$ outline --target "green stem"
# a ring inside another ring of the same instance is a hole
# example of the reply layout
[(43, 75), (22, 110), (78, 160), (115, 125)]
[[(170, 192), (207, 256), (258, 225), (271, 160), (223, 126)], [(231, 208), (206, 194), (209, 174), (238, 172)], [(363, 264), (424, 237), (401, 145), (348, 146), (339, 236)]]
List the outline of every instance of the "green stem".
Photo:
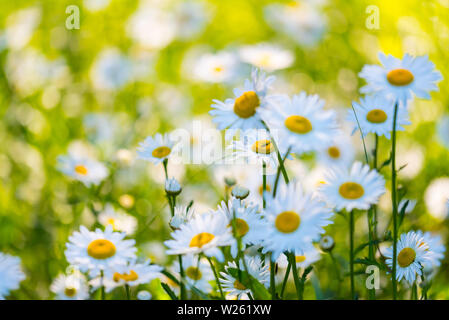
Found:
[(397, 298), (397, 282), (396, 278), (397, 262), (397, 240), (398, 236), (397, 223), (397, 213), (398, 209), (397, 206), (396, 183), (396, 165), (395, 161), (396, 147), (396, 127), (398, 107), (398, 103), (396, 101), (394, 112), (392, 135), (391, 168), (391, 173), (392, 177), (391, 182), (391, 193), (393, 221), (393, 258), (392, 275), (392, 279), (393, 299), (396, 300)]
[(294, 279), (295, 286), (297, 294), (298, 300), (303, 300), (303, 287), (302, 282), (299, 278), (298, 271), (296, 265), (296, 263), (295, 254), (291, 252), (288, 252), (288, 257), (289, 263), (291, 266)]
[(280, 297), (283, 298), (284, 293), (286, 286), (286, 285), (288, 281), (289, 274), (291, 270), (291, 266), (292, 265), (288, 264), (287, 268), (283, 281), (281, 291)]
[(270, 290), (272, 298), (274, 301), (276, 298), (276, 290), (275, 277), (275, 273), (276, 263), (272, 261), (271, 256), (270, 257)]
[(218, 274), (212, 261), (210, 257), (206, 257), (209, 262), (210, 265), (213, 271), (217, 285), (219, 289), (221, 297), (224, 301), (225, 297), (219, 280)]
[[(283, 159), (280, 160), (275, 180), (273, 191), (273, 197), (275, 197), (277, 192), (278, 185), (281, 171), (283, 167), (285, 172), (285, 170), (284, 163), (290, 152), (290, 149), (292, 148), (289, 148), (286, 153)], [(287, 173), (285, 173), (284, 178), (285, 182), (288, 183), (289, 181), (289, 179)], [(280, 157), (280, 155), (278, 152), (278, 157)]]
[(263, 207), (265, 210), (266, 206), (266, 195), (265, 195), (267, 187), (266, 170), (266, 164), (267, 163), (263, 162), (263, 172), (262, 176), (263, 184), (263, 195), (262, 193), (263, 201)]
[(418, 300), (418, 294), (416, 281), (414, 281), (412, 286), (411, 299), (412, 300)]
[(105, 295), (104, 278), (104, 274), (103, 270), (101, 270), (100, 275), (100, 280), (101, 286), (100, 290), (101, 294), (101, 300), (105, 300)]
[(130, 297), (130, 288), (128, 284), (125, 284), (125, 288), (127, 299), (127, 300), (131, 300)]
[(351, 295), (351, 299), (355, 299), (355, 293), (354, 272), (354, 212), (352, 209), (349, 214), (350, 215), (349, 224), (349, 233), (350, 239), (349, 237), (350, 245), (350, 277)]
[(166, 180), (168, 180), (168, 169), (167, 167), (168, 163), (168, 159), (164, 159), (163, 162), (164, 171)]

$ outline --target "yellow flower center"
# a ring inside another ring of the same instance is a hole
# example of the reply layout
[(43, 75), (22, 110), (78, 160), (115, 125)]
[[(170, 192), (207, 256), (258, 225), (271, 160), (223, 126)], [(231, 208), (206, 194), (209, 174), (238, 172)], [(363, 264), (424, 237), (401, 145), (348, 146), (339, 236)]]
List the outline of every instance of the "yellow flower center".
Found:
[(223, 71), (223, 68), (219, 66), (216, 66), (213, 70), (215, 71), (213, 72), (220, 73)]
[(335, 146), (330, 146), (332, 147), (329, 147), (327, 151), (328, 151), (329, 156), (332, 158), (337, 159), (340, 157), (340, 152), (339, 148)]
[(272, 145), (270, 140), (259, 140), (254, 143), (251, 148), (253, 152), (263, 154), (269, 154), (273, 152), (274, 150), (274, 148), (272, 148)]
[(312, 125), (310, 121), (306, 118), (302, 116), (298, 115), (293, 115), (288, 117), (285, 121), (285, 126), (291, 131), (295, 133), (301, 134), (305, 134), (311, 131), (312, 129)]
[(284, 211), (277, 216), (275, 221), (275, 225), (278, 230), (283, 233), (291, 233), (297, 230), (299, 226), (301, 221), (300, 217), (296, 212), (292, 211)]
[[(242, 237), (247, 234), (248, 230), (249, 232), (249, 227), (246, 221), (242, 219), (238, 218), (236, 218), (235, 221), (235, 230), (236, 234), (238, 237)], [(232, 226), (232, 221), (231, 224), (228, 226)]]
[(210, 233), (207, 232), (203, 232), (196, 235), (192, 238), (190, 243), (190, 247), (196, 247), (200, 248), (214, 239), (214, 235)]
[(388, 72), (387, 77), (387, 79), (389, 83), (395, 86), (405, 86), (413, 82), (414, 78), (413, 74), (408, 70), (407, 69), (397, 68), (399, 69), (394, 69)]
[[(259, 190), (258, 190), (260, 195), (263, 196), (263, 185), (264, 184), (260, 185)], [(271, 192), (271, 188), (270, 185), (266, 184), (266, 188), (265, 188), (267, 192)]]
[(64, 291), (64, 294), (68, 297), (73, 297), (75, 296), (77, 291), (76, 288), (70, 287), (66, 287)]
[(367, 121), (371, 122), (372, 123), (384, 123), (387, 119), (387, 115), (383, 110), (379, 109), (374, 109), (368, 112), (366, 117)]
[(88, 255), (96, 259), (100, 259), (101, 260), (109, 258), (115, 255), (116, 251), (116, 247), (115, 246), (111, 241), (104, 239), (98, 239), (93, 241), (88, 245), (87, 250)]
[(108, 218), (107, 221), (107, 225), (111, 225), (112, 226), (114, 230), (116, 230), (115, 223), (115, 219), (113, 218)]
[(234, 288), (238, 290), (244, 290), (248, 289), (240, 282), (241, 281), (235, 280), (233, 286), (234, 284)]
[(121, 274), (117, 272), (115, 272), (113, 276), (113, 280), (116, 282), (118, 282), (121, 280), (128, 282), (136, 281), (139, 277), (137, 273), (133, 270), (130, 270), (129, 274), (125, 273)]
[(256, 112), (256, 108), (259, 107), (260, 103), (259, 99), (257, 95), (254, 91), (247, 91), (235, 100), (234, 107), (234, 113), (241, 118), (249, 118), (253, 116)]
[(200, 280), (202, 278), (202, 274), (199, 268), (191, 266), (192, 267), (188, 267), (186, 271), (186, 275), (190, 278), (194, 280)]
[(77, 173), (84, 176), (88, 174), (88, 169), (83, 165), (76, 165), (74, 169), (76, 173)]
[(343, 198), (351, 200), (358, 199), (363, 196), (365, 192), (363, 187), (359, 184), (354, 182), (345, 182), (340, 186), (339, 191), (340, 194)]
[(301, 263), (305, 261), (306, 260), (306, 256), (302, 255), (303, 256), (295, 256), (296, 263)]
[(409, 247), (402, 249), (399, 253), (397, 259), (399, 266), (400, 266), (403, 268), (404, 268), (408, 266), (414, 262), (416, 257), (416, 252), (411, 248), (407, 248)]
[(169, 155), (171, 151), (171, 150), (169, 147), (165, 146), (161, 146), (156, 148), (152, 151), (152, 156), (158, 158), (163, 158)]

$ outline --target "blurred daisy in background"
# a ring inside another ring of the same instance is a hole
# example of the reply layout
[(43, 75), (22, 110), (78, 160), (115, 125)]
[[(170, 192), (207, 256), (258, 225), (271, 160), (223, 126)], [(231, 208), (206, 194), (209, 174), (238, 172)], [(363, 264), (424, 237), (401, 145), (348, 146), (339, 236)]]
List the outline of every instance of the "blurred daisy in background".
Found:
[[(240, 159), (244, 159), (246, 164), (247, 163), (252, 165), (255, 164), (262, 166), (264, 162), (270, 169), (275, 171), (278, 162), (276, 149), (270, 135), (267, 130), (261, 129), (257, 130), (253, 129), (242, 132), (239, 140), (234, 141), (226, 148), (231, 151), (231, 159), (237, 160)], [(282, 149), (281, 154), (283, 155), (286, 151)]]
[(290, 147), (292, 153), (300, 154), (327, 146), (331, 143), (333, 137), (338, 133), (337, 128), (336, 115), (334, 111), (323, 109), (325, 102), (316, 95), (307, 95), (304, 91), (291, 98), (285, 95), (278, 99), (279, 106), (268, 108), (262, 112), (262, 117), (269, 127), (273, 134), (277, 136), (280, 143), (280, 148), (286, 150)]
[(7, 254), (0, 252), (0, 300), (3, 300), (9, 295), (10, 291), (18, 289), (21, 281), (25, 279), (25, 275), (22, 270), (21, 266), (21, 262), (20, 258)]
[[(203, 258), (199, 260), (199, 256), (192, 255), (188, 254), (182, 256), (182, 264), (185, 276), (186, 281), (188, 286), (194, 287), (203, 292), (208, 293), (212, 291), (212, 287), (210, 281), (214, 280), (214, 275), (209, 263)], [(180, 272), (179, 263), (178, 261), (174, 261), (174, 270), (178, 273)]]
[[(353, 134), (359, 131), (359, 124), (365, 137), (369, 133), (374, 133), (380, 136), (384, 135), (388, 139), (390, 139), (390, 133), (393, 127), (394, 109), (394, 101), (390, 99), (386, 99), (383, 95), (378, 94), (365, 97), (360, 99), (360, 103), (353, 102), (354, 111), (353, 109), (348, 110), (348, 120), (352, 122), (354, 128), (353, 130)], [(411, 124), (411, 123), (408, 119), (408, 113), (406, 108), (399, 108), (397, 113), (396, 128), (397, 131), (404, 131), (403, 126)], [(353, 114), (355, 110), (356, 115)]]
[(186, 1), (176, 2), (174, 9), (174, 13), (176, 17), (177, 27), (176, 35), (178, 39), (185, 40), (189, 40), (194, 37), (199, 35), (204, 29), (208, 22), (211, 18), (209, 9), (203, 1), (193, 0), (188, 0)]
[(355, 162), (350, 169), (335, 167), (328, 171), (325, 177), (325, 183), (320, 185), (319, 190), (322, 196), (331, 207), (338, 211), (345, 209), (348, 211), (355, 209), (361, 209), (366, 210), (373, 204), (377, 203), (380, 197), (385, 191), (385, 179), (375, 170), (370, 170), (369, 165), (364, 165), (360, 162)]
[(139, 143), (139, 147), (137, 151), (138, 158), (141, 159), (152, 162), (155, 164), (161, 163), (166, 159), (168, 159), (174, 150), (175, 142), (171, 140), (167, 134), (162, 135), (158, 132), (154, 137), (148, 136), (143, 142)]
[(132, 62), (116, 48), (108, 48), (99, 53), (91, 69), (90, 77), (94, 88), (101, 90), (116, 90), (121, 88), (132, 80)]
[(137, 225), (137, 219), (133, 216), (130, 215), (119, 209), (115, 209), (112, 204), (107, 203), (104, 208), (98, 215), (98, 220), (103, 226), (107, 227), (108, 225), (112, 226), (114, 231), (125, 232), (128, 236), (132, 234), (136, 231)]
[(5, 37), (6, 46), (10, 49), (14, 51), (19, 50), (23, 48), (28, 44), (32, 37), (36, 29), (40, 23), (42, 14), (41, 9), (37, 6), (33, 6), (16, 11), (9, 15), (6, 20)]
[(316, 45), (319, 41), (323, 39), (327, 26), (327, 17), (322, 13), (317, 5), (317, 1), (292, 1), (286, 4), (273, 4), (267, 5), (264, 9), (265, 19), (270, 26), (277, 31), (285, 34), (295, 41), (299, 46), (311, 47)]
[[(229, 269), (240, 269), (241, 274), (246, 272), (243, 264), (241, 260), (239, 260), (239, 268), (234, 261), (229, 262), (225, 267), (225, 272), (220, 272), (221, 277), (220, 280), (223, 289), (228, 295), (237, 297), (237, 299), (241, 299), (242, 296), (245, 296), (251, 293), (251, 290), (241, 283), (238, 278), (233, 277), (229, 272)], [(268, 265), (262, 265), (262, 261), (258, 256), (252, 257), (244, 256), (249, 275), (251, 276), (264, 285), (267, 286), (269, 285), (269, 272)]]
[(258, 68), (271, 72), (282, 69), (288, 68), (293, 64), (294, 60), (294, 56), (292, 52), (288, 50), (282, 48), (278, 46), (266, 43), (260, 43), (255, 45), (247, 46), (242, 47), (239, 51), (240, 57), (241, 60)]
[(98, 276), (102, 271), (106, 276), (110, 276), (113, 270), (120, 266), (126, 266), (130, 260), (134, 259), (136, 250), (134, 246), (136, 240), (125, 240), (126, 233), (113, 232), (112, 226), (108, 225), (104, 231), (97, 229), (93, 232), (89, 231), (85, 226), (80, 226), (80, 232), (76, 231), (69, 237), (69, 241), (66, 245), (65, 255), (69, 263), (79, 268), (80, 272), (85, 272), (89, 271), (89, 275), (92, 277)]
[(349, 136), (342, 132), (340, 132), (332, 138), (332, 143), (325, 147), (318, 149), (317, 156), (318, 163), (325, 166), (334, 167), (332, 166), (349, 167), (353, 163), (355, 155), (355, 151), (353, 147), (352, 142)]
[(278, 193), (274, 199), (269, 193), (267, 196), (267, 206), (264, 211), (267, 222), (267, 226), (264, 231), (263, 248), (263, 253), (272, 252), (272, 261), (276, 261), (280, 254), (286, 251), (290, 251), (299, 254), (303, 254), (309, 250), (312, 245), (312, 241), (325, 232), (324, 227), (332, 223), (331, 219), (333, 215), (332, 211), (325, 207), (325, 203), (320, 201), (308, 194), (304, 194), (299, 183), (291, 182), (286, 186), (281, 186)]
[(244, 87), (234, 89), (235, 98), (231, 99), (227, 99), (223, 102), (218, 100), (213, 100), (215, 104), (211, 104), (212, 110), (208, 113), (213, 117), (213, 121), (220, 130), (227, 129), (239, 129), (243, 130), (254, 129), (263, 129), (264, 127), (261, 122), (259, 110), (267, 108), (273, 97), (268, 95), (268, 91), (275, 78), (274, 76), (268, 76), (257, 69), (253, 69), (251, 75), (251, 80), (245, 80)]
[(449, 116), (445, 114), (439, 121), (437, 125), (437, 132), (438, 138), (442, 145), (449, 149)]
[(83, 4), (86, 9), (91, 12), (96, 12), (104, 9), (109, 6), (110, 2), (110, 0), (83, 0)]
[(232, 237), (231, 229), (228, 223), (228, 219), (223, 215), (219, 215), (212, 213), (205, 213), (196, 216), (188, 222), (180, 226), (180, 228), (171, 233), (173, 240), (164, 241), (164, 244), (168, 247), (167, 254), (171, 255), (186, 254), (196, 254), (203, 253), (208, 257), (215, 257), (218, 261), (223, 262), (224, 260), (224, 256), (219, 247), (231, 245), (234, 240)]
[[(297, 268), (306, 268), (312, 264), (320, 260), (321, 258), (321, 254), (319, 250), (318, 250), (313, 246), (312, 246), (302, 253), (296, 253), (295, 251), (295, 259)], [(282, 256), (281, 254), (276, 262), (279, 266), (281, 268), (287, 268), (288, 264), (288, 259), (286, 255), (282, 253)]]
[(444, 176), (432, 180), (426, 189), (424, 193), (424, 200), (428, 211), (431, 216), (440, 221), (446, 219), (449, 215), (449, 201), (448, 203), (449, 195), (449, 177)]
[(98, 161), (84, 157), (71, 155), (65, 156), (58, 156), (58, 170), (74, 179), (82, 182), (89, 188), (92, 184), (97, 185), (106, 178), (109, 174), (109, 170), (105, 165)]
[(87, 284), (86, 277), (82, 273), (78, 272), (74, 272), (73, 274), (67, 275), (62, 274), (55, 278), (49, 290), (56, 295), (55, 299), (60, 300), (85, 300), (89, 298), (89, 289)]
[[(237, 237), (241, 239), (241, 250), (244, 251), (248, 245), (259, 245), (264, 235), (262, 231), (265, 229), (265, 222), (262, 218), (259, 212), (259, 207), (256, 205), (246, 205), (244, 202), (237, 199), (228, 200), (228, 203), (222, 201), (215, 213), (225, 216), (228, 221), (228, 225), (232, 227), (235, 226), (235, 230), (233, 231)], [(235, 241), (231, 247), (231, 253), (233, 257), (236, 257), (238, 252), (237, 241)]]
[(378, 93), (383, 96), (394, 100), (400, 102), (403, 106), (407, 106), (407, 101), (413, 98), (412, 93), (419, 98), (430, 99), (430, 91), (438, 91), (437, 83), (443, 79), (441, 73), (435, 69), (435, 65), (430, 61), (427, 56), (414, 57), (406, 53), (401, 60), (390, 55), (386, 56), (381, 51), (378, 56), (382, 66), (374, 65), (365, 65), (359, 75), (362, 78), (366, 80), (367, 84), (359, 90), (363, 93)]
[[(416, 280), (417, 275), (422, 275), (422, 266), (430, 260), (429, 246), (425, 241), (421, 234), (411, 231), (409, 232), (401, 235), (398, 241), (397, 246), (397, 264), (396, 277), (399, 282), (403, 278), (411, 284)], [(383, 254), (386, 258), (386, 263), (391, 269), (393, 264), (393, 247), (388, 247)]]
[[(186, 73), (195, 80), (213, 83), (219, 83), (232, 81), (236, 74), (237, 73), (238, 61), (234, 53), (222, 51), (223, 52), (211, 53), (206, 53), (202, 54), (193, 61), (189, 59), (184, 63), (189, 64), (189, 66), (185, 65)], [(191, 62), (193, 66), (190, 65)]]
[(127, 286), (133, 287), (142, 284), (148, 284), (152, 280), (161, 277), (161, 271), (164, 269), (159, 265), (150, 264), (152, 260), (148, 259), (142, 263), (137, 263), (134, 261), (132, 261), (125, 266), (120, 265), (116, 268), (114, 273), (112, 277), (113, 282), (118, 286), (129, 285)]

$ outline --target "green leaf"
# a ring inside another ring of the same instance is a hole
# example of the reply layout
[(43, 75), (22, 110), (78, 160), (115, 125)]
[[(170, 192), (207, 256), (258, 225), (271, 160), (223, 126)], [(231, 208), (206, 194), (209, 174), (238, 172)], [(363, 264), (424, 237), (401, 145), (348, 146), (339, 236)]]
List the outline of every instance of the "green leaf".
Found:
[(169, 295), (172, 300), (178, 300), (177, 296), (176, 295), (166, 283), (161, 282), (161, 285), (165, 292)]
[[(271, 296), (269, 292), (263, 284), (262, 284), (255, 278), (244, 271), (240, 271), (240, 275), (241, 279), (240, 281), (245, 287), (250, 288), (251, 288), (255, 299), (258, 300), (270, 300)], [(228, 268), (227, 271), (230, 275), (236, 279), (239, 279), (239, 270), (236, 268)]]

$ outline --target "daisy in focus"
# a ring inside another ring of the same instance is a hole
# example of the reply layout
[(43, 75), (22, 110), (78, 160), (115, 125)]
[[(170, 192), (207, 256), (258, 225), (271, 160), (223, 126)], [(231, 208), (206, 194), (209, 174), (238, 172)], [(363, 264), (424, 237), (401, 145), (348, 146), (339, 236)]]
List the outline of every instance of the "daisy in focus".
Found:
[[(353, 102), (353, 106), (357, 116), (356, 118), (352, 109), (348, 110), (348, 120), (352, 122), (354, 127), (353, 132), (359, 131), (359, 124), (362, 129), (363, 135), (365, 136), (369, 133), (374, 133), (379, 136), (383, 135), (388, 139), (390, 139), (390, 133), (393, 127), (394, 107), (395, 101), (386, 98), (378, 93), (377, 95), (367, 96), (365, 98), (361, 98), (360, 103)], [(402, 126), (412, 124), (408, 119), (408, 113), (406, 108), (398, 108), (397, 112), (396, 129), (397, 131), (401, 131), (405, 130)]]
[[(228, 263), (225, 267), (225, 272), (220, 272), (221, 276), (220, 281), (224, 291), (231, 296), (235, 296), (239, 299), (243, 298), (247, 295), (251, 293), (251, 290), (241, 283), (238, 278), (232, 276), (229, 271), (231, 269), (240, 269), (241, 273), (245, 273), (246, 271), (242, 262), (239, 262), (239, 268), (234, 261)], [(270, 273), (269, 272), (268, 265), (262, 265), (262, 261), (258, 256), (252, 257), (245, 256), (245, 260), (249, 275), (253, 277), (263, 285), (268, 286)]]
[(173, 151), (175, 147), (175, 142), (171, 140), (167, 134), (162, 135), (158, 132), (154, 137), (148, 136), (143, 142), (139, 143), (140, 147), (138, 149), (137, 154), (139, 159), (141, 159), (152, 162), (156, 164), (160, 163), (169, 158)]
[(10, 291), (18, 289), (21, 281), (25, 279), (25, 275), (21, 268), (21, 262), (20, 258), (6, 254), (0, 252), (0, 300), (4, 300), (6, 296), (9, 296)]
[[(188, 286), (194, 287), (201, 291), (207, 293), (211, 292), (212, 288), (210, 281), (214, 280), (214, 275), (212, 270), (208, 262), (203, 258), (199, 260), (198, 256), (190, 255), (184, 255), (182, 258), (182, 265), (184, 270), (185, 278)], [(180, 272), (179, 263), (178, 261), (174, 261), (174, 270), (178, 273)]]
[[(397, 246), (397, 264), (396, 277), (399, 282), (403, 278), (411, 284), (416, 280), (417, 275), (422, 275), (423, 264), (429, 261), (430, 255), (429, 245), (425, 242), (424, 238), (417, 233), (412, 231), (401, 235), (398, 241)], [(391, 269), (393, 264), (393, 247), (390, 247), (385, 250), (386, 263)]]
[(85, 276), (79, 272), (75, 272), (75, 273), (68, 275), (61, 274), (54, 280), (50, 288), (51, 292), (55, 294), (57, 300), (85, 300), (89, 298), (89, 290)]
[(390, 55), (386, 56), (384, 53), (379, 53), (379, 60), (383, 66), (373, 65), (365, 65), (359, 75), (359, 76), (367, 81), (367, 85), (361, 88), (361, 93), (376, 93), (402, 103), (405, 106), (408, 100), (412, 99), (412, 93), (420, 98), (430, 99), (430, 91), (438, 91), (437, 83), (443, 79), (441, 73), (435, 69), (435, 65), (430, 61), (427, 56), (413, 57), (406, 53), (401, 60)]
[(79, 157), (69, 155), (67, 156), (58, 156), (58, 170), (76, 180), (80, 181), (89, 188), (92, 185), (98, 185), (109, 175), (109, 171), (105, 165), (95, 160), (87, 158)]
[(208, 257), (215, 257), (218, 261), (223, 262), (224, 260), (224, 256), (219, 247), (231, 245), (233, 241), (231, 229), (225, 216), (212, 213), (204, 213), (196, 216), (186, 223), (181, 225), (179, 229), (171, 233), (173, 240), (164, 241), (164, 244), (168, 247), (167, 254), (171, 255), (186, 254), (198, 254), (203, 253)]
[(294, 60), (294, 56), (291, 51), (289, 51), (277, 46), (265, 43), (261, 43), (256, 45), (246, 46), (242, 47), (239, 51), (240, 56), (241, 60), (258, 68), (271, 72), (282, 69), (288, 68), (293, 64)]
[(97, 276), (102, 272), (108, 275), (119, 266), (126, 266), (128, 262), (135, 258), (136, 249), (134, 246), (135, 240), (125, 240), (126, 233), (114, 232), (112, 226), (108, 225), (104, 231), (97, 229), (93, 233), (85, 227), (81, 225), (79, 233), (77, 230), (73, 235), (69, 237), (69, 241), (66, 245), (67, 248), (65, 252), (66, 257), (69, 263), (78, 267), (80, 271), (85, 272), (89, 271), (89, 275), (93, 277)]
[(213, 121), (220, 130), (227, 129), (239, 129), (243, 130), (254, 129), (264, 129), (260, 116), (260, 110), (267, 108), (274, 96), (268, 95), (268, 91), (275, 78), (274, 76), (268, 76), (257, 69), (253, 69), (251, 75), (251, 80), (245, 80), (244, 87), (234, 89), (235, 98), (227, 99), (223, 102), (218, 100), (213, 100), (215, 104), (211, 104), (212, 110), (208, 113), (213, 117)]
[[(215, 214), (220, 214), (226, 217), (230, 226), (236, 228), (233, 231), (237, 237), (241, 239), (241, 251), (245, 250), (246, 246), (251, 245), (257, 245), (261, 243), (264, 234), (261, 231), (265, 229), (265, 222), (261, 217), (260, 213), (258, 212), (259, 208), (257, 205), (245, 205), (244, 202), (237, 199), (233, 199), (226, 202), (222, 201)], [(237, 241), (235, 241), (231, 247), (231, 253), (233, 257), (236, 257), (238, 252)]]
[(286, 251), (294, 252), (297, 254), (303, 254), (309, 250), (312, 245), (312, 241), (325, 232), (324, 227), (332, 223), (333, 212), (325, 206), (325, 203), (315, 198), (310, 194), (304, 194), (299, 183), (290, 182), (287, 186), (281, 186), (278, 193), (275, 198), (268, 194), (267, 197), (267, 206), (264, 211), (267, 222), (267, 226), (264, 233), (263, 246), (263, 253), (272, 252), (272, 261), (276, 261), (280, 254)]
[(319, 149), (330, 144), (333, 138), (338, 132), (335, 112), (330, 110), (324, 110), (324, 100), (320, 99), (318, 95), (307, 95), (304, 91), (291, 98), (285, 95), (278, 99), (279, 105), (275, 108), (269, 108), (263, 111), (262, 118), (266, 122), (272, 133), (276, 135), (280, 144), (279, 148), (287, 149), (290, 148), (293, 153), (301, 154), (307, 152)]
[(114, 209), (114, 208), (111, 204), (107, 204), (104, 209), (104, 210), (99, 213), (98, 219), (101, 224), (106, 227), (109, 225), (111, 225), (114, 231), (125, 232), (128, 236), (134, 233), (137, 227), (137, 219), (134, 217), (126, 213), (121, 210)]
[(385, 191), (385, 179), (375, 170), (370, 170), (369, 165), (364, 165), (360, 162), (355, 162), (350, 169), (336, 167), (327, 172), (325, 183), (320, 186), (319, 190), (323, 197), (329, 205), (339, 211), (345, 209), (349, 211), (356, 209), (361, 209), (366, 210), (373, 204), (377, 203), (379, 198)]

